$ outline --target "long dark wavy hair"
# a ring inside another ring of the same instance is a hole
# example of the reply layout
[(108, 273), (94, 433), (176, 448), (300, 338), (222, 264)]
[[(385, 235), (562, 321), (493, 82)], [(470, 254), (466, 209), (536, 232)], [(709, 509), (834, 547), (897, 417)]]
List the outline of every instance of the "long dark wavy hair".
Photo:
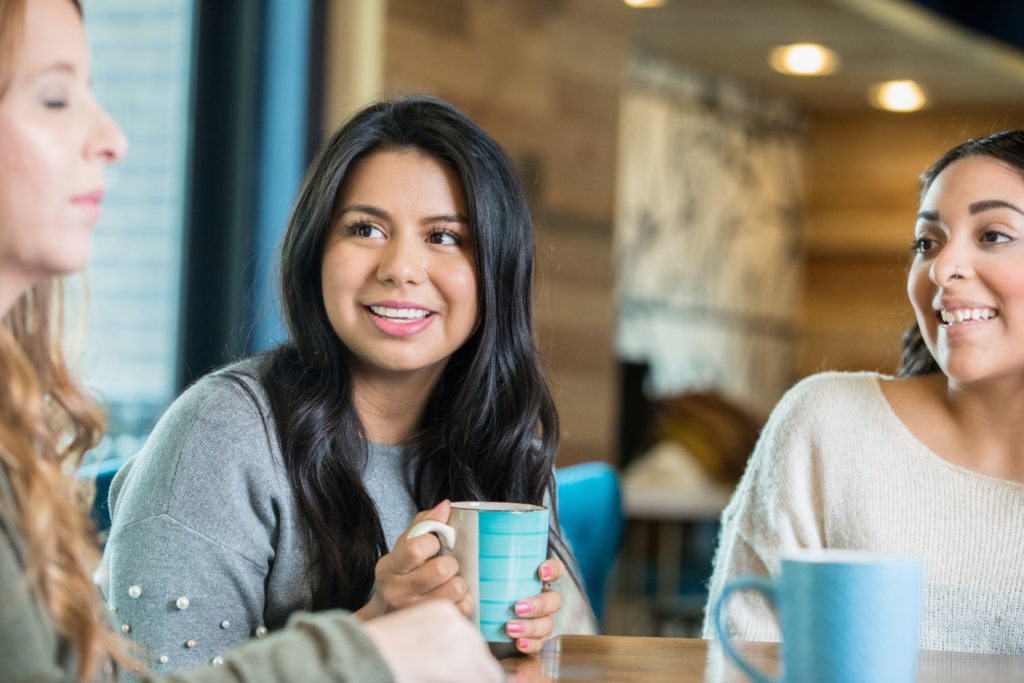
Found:
[[(937, 177), (944, 169), (954, 162), (964, 158), (982, 156), (991, 158), (1004, 164), (1018, 173), (1024, 180), (1024, 130), (1010, 130), (968, 140), (949, 150), (920, 176), (920, 198), (922, 199)], [(926, 345), (916, 321), (904, 334), (900, 366), (897, 371), (897, 376), (907, 377), (942, 372)]]
[[(352, 357), (328, 321), (321, 286), (321, 263), (327, 234), (336, 217), (340, 190), (347, 174), (367, 155), (384, 150), (415, 150), (445, 162), (455, 170), (464, 188), (475, 246), (479, 319), (477, 329), (450, 359), (430, 397), (413, 443), (418, 457), (410, 487), (420, 510), (444, 500), (497, 500), (540, 504), (555, 500), (553, 469), (559, 434), (558, 418), (536, 351), (532, 328), (533, 230), (526, 199), (514, 167), (500, 145), (466, 115), (445, 101), (423, 96), (387, 99), (358, 111), (322, 148), (305, 177), (284, 238), (280, 263), (283, 307), (291, 338), (265, 356), (255, 378), (266, 392), (290, 483), (309, 527), (313, 561), (313, 608), (343, 607), (355, 611), (372, 596), (375, 562), (388, 551), (377, 510), (362, 481), (361, 472), (368, 455), (366, 434), (354, 407), (349, 362)], [(564, 556), (556, 521), (552, 535), (551, 552)]]

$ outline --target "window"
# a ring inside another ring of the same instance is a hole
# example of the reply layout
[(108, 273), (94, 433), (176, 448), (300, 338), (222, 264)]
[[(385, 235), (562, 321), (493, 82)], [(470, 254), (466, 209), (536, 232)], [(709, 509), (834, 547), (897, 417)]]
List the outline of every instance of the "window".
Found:
[[(79, 366), (85, 384), (100, 397), (110, 412), (108, 437), (90, 454), (90, 460), (126, 457), (137, 452), (156, 419), (177, 393), (187, 167), (190, 133), (190, 101), (193, 48), (193, 2), (189, 0), (91, 0), (85, 6), (85, 25), (93, 55), (93, 87), (98, 98), (122, 127), (131, 142), (127, 156), (110, 170), (103, 217), (94, 236), (93, 259), (86, 273), (88, 312)], [(81, 294), (81, 277), (68, 281), (70, 309)], [(71, 319), (69, 329), (78, 323)]]

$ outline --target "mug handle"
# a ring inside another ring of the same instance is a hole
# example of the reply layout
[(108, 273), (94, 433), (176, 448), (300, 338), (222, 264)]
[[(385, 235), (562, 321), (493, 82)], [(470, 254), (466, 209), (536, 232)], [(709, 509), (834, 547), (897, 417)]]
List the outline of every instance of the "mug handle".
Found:
[(405, 538), (412, 539), (427, 533), (433, 533), (437, 536), (443, 547), (450, 551), (454, 548), (456, 540), (456, 532), (454, 528), (442, 522), (435, 520), (425, 520), (412, 527)]
[(714, 607), (714, 624), (719, 641), (723, 649), (730, 659), (752, 679), (758, 683), (781, 683), (781, 679), (772, 679), (748, 663), (735, 649), (724, 626), (724, 609), (728, 600), (733, 593), (742, 590), (754, 590), (760, 592), (774, 605), (776, 604), (776, 588), (773, 581), (764, 577), (750, 576), (732, 580), (726, 584)]

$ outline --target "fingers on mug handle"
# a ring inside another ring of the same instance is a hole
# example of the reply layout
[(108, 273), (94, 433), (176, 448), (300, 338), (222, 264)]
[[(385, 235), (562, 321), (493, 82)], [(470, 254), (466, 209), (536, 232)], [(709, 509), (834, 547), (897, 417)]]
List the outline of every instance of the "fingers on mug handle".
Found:
[(732, 594), (741, 590), (754, 590), (760, 592), (774, 605), (776, 601), (776, 591), (774, 583), (766, 577), (750, 576), (733, 580), (726, 584), (714, 607), (714, 624), (719, 642), (726, 655), (756, 683), (781, 683), (782, 678), (774, 679), (769, 677), (749, 664), (736, 650), (733, 645), (724, 623), (725, 613), (725, 607)]
[(425, 520), (416, 524), (411, 528), (406, 536), (407, 539), (413, 539), (427, 533), (433, 533), (437, 536), (443, 547), (449, 550), (454, 548), (456, 540), (456, 533), (454, 528), (437, 520)]

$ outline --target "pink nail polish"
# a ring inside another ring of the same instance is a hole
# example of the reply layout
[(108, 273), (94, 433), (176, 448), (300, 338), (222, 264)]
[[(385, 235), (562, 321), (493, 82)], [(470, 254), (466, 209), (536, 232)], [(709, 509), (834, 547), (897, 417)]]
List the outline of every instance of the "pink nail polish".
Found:
[(519, 639), (517, 642), (517, 647), (522, 650), (527, 650), (529, 647), (529, 641), (526, 639)]
[(553, 568), (549, 565), (543, 565), (541, 568), (541, 575), (542, 579), (546, 580), (550, 578), (553, 573)]
[(527, 601), (520, 601), (514, 604), (514, 611), (517, 615), (521, 616), (529, 614), (532, 610), (532, 605)]
[(522, 633), (524, 628), (522, 623), (514, 620), (508, 622), (506, 626), (506, 631), (511, 635), (517, 635)]

